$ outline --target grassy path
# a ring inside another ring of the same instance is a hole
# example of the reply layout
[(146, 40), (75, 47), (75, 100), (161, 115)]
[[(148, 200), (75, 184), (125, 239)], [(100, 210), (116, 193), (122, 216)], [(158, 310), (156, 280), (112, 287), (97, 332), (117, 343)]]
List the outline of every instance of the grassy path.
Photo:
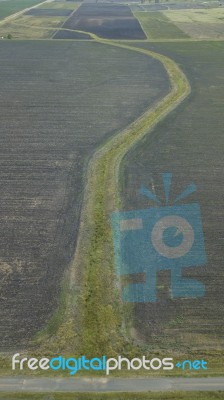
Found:
[[(110, 213), (118, 208), (120, 204), (119, 191), (119, 169), (121, 161), (130, 148), (154, 129), (155, 125), (179, 105), (190, 92), (190, 86), (185, 76), (176, 63), (167, 57), (148, 50), (137, 48), (117, 42), (99, 39), (94, 34), (94, 39), (99, 43), (118, 47), (132, 51), (136, 51), (154, 58), (161, 62), (167, 71), (170, 81), (171, 89), (169, 93), (164, 99), (148, 110), (128, 127), (112, 138), (95, 153), (89, 165), (78, 240), (76, 252), (71, 271), (70, 283), (72, 292), (73, 285), (80, 283), (80, 294), (78, 302), (79, 315), (78, 320), (81, 330), (81, 345), (80, 350), (89, 356), (107, 354), (111, 355), (124, 348), (125, 342), (121, 327), (123, 310), (119, 297), (119, 289), (115, 278), (113, 257), (112, 234), (110, 224)], [(66, 330), (61, 331), (66, 337)]]

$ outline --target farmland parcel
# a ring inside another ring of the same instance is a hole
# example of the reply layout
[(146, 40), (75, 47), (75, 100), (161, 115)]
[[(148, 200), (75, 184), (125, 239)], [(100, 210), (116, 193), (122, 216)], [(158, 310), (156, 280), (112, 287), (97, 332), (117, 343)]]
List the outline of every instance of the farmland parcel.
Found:
[[(111, 39), (145, 39), (146, 37), (138, 20), (133, 15), (129, 6), (123, 5), (94, 4), (90, 3), (91, 4), (82, 4), (74, 14), (67, 20), (63, 26), (63, 28), (70, 29), (79, 30), (93, 33), (100, 37)], [(60, 39), (64, 39), (63, 33), (59, 31), (56, 35), (56, 38)]]
[(164, 96), (168, 89), (167, 75), (161, 64), (152, 58), (125, 50), (94, 43), (37, 42), (2, 42), (0, 44), (1, 58), (0, 77), (1, 137), (0, 177), (1, 185), (0, 200), (1, 236), (0, 243), (1, 254), (0, 273), (0, 316), (1, 320), (0, 333), (2, 349), (24, 345), (48, 320), (58, 303), (61, 278), (73, 255), (78, 224), (84, 179), (84, 168), (95, 148), (113, 134), (134, 120), (148, 107)]
[(137, 8), (133, 10), (136, 17), (140, 22), (149, 40), (174, 39), (178, 40), (191, 38), (196, 39), (224, 39), (224, 8), (203, 9), (199, 10), (193, 8), (189, 10), (181, 10), (181, 8), (182, 4), (179, 4), (180, 10), (173, 10), (170, 5), (168, 11), (149, 12), (143, 12)]
[(157, 287), (159, 299), (158, 303), (146, 304), (142, 303), (135, 306), (135, 336), (156, 348), (174, 349), (178, 351), (207, 350), (219, 350), (224, 348), (223, 335), (224, 294), (223, 289), (224, 282), (223, 261), (223, 227), (220, 223), (223, 212), (223, 206), (222, 201), (224, 193), (223, 182), (223, 170), (224, 166), (223, 151), (224, 144), (223, 127), (224, 84), (223, 76), (224, 46), (222, 42), (206, 42), (208, 43), (157, 44), (153, 46), (156, 51), (166, 54), (177, 61), (182, 67), (191, 83), (192, 92), (189, 98), (162, 122), (134, 149), (128, 154), (123, 163), (122, 190), (125, 210), (142, 209), (155, 206), (148, 198), (138, 194), (138, 190), (142, 184), (149, 188), (153, 188), (160, 199), (164, 199), (163, 185), (160, 173), (167, 172), (173, 172), (173, 182), (171, 196), (171, 205), (173, 199), (182, 192), (190, 182), (195, 182), (198, 187), (198, 191), (182, 203), (189, 203), (199, 201), (202, 211), (208, 261), (205, 266), (192, 268), (183, 270), (183, 276), (197, 279), (205, 285), (206, 295), (200, 299), (170, 300), (170, 277), (167, 271), (157, 275)]

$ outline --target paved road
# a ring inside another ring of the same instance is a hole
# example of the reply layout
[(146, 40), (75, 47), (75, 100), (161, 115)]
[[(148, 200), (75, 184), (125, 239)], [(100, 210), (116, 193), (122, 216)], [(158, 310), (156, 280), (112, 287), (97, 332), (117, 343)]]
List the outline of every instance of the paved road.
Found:
[(65, 378), (31, 378), (9, 377), (0, 378), (0, 392), (133, 392), (156, 391), (175, 391), (179, 390), (184, 391), (224, 391), (224, 377), (210, 378), (130, 378)]

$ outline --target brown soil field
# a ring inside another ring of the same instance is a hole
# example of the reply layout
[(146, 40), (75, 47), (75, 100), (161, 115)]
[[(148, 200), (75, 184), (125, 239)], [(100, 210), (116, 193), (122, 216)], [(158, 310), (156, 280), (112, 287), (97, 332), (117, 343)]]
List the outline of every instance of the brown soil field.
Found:
[[(109, 5), (100, 3), (98, 4), (82, 4), (72, 16), (64, 23), (63, 28), (70, 29), (79, 30), (93, 33), (103, 38), (112, 39), (145, 39), (146, 37), (138, 20), (133, 15), (129, 7), (125, 5)], [(60, 30), (57, 34), (57, 38), (63, 39), (63, 31), (60, 36)]]
[(0, 291), (0, 346), (2, 351), (23, 346), (46, 324), (58, 305), (61, 288), (61, 279), (72, 258), (74, 253), (87, 164), (95, 149), (119, 130), (125, 127), (168, 92), (169, 86), (166, 72), (160, 63), (150, 57), (126, 50), (91, 42), (21, 41), (1, 41), (0, 46), (1, 59), (0, 68), (0, 118), (1, 124), (0, 147)]
[[(224, 348), (223, 333), (224, 295), (223, 287), (224, 283), (223, 263), (224, 259), (223, 246), (223, 205), (222, 200), (224, 195), (223, 178), (224, 161), (223, 154), (224, 143), (223, 128), (224, 83), (223, 76), (224, 48), (223, 42), (207, 42), (203, 43), (169, 43), (153, 44), (153, 50), (169, 56), (177, 61), (186, 74), (190, 82), (192, 90), (190, 96), (127, 155), (123, 163), (121, 176), (124, 210), (131, 210), (155, 207), (155, 203), (138, 193), (142, 184), (153, 191), (164, 202), (164, 192), (161, 174), (165, 172), (173, 172), (173, 179), (170, 197), (170, 204), (193, 181), (197, 186), (197, 191), (179, 204), (198, 202), (201, 208), (205, 240), (205, 245), (208, 262), (204, 266), (187, 268), (183, 268), (183, 276), (196, 279), (205, 284), (205, 296), (200, 298), (178, 299), (170, 299), (170, 271), (160, 272), (157, 277), (157, 287), (158, 301), (154, 303), (140, 303), (135, 305), (135, 335), (148, 344), (155, 348), (173, 349), (179, 351), (188, 351)], [(142, 45), (143, 47), (152, 48), (152, 45)]]

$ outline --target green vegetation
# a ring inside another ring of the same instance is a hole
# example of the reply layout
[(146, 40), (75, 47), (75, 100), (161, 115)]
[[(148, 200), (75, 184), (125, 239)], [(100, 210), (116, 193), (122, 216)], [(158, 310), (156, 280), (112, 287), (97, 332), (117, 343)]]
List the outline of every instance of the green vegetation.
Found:
[(73, 393), (59, 393), (55, 394), (51, 393), (47, 394), (41, 393), (36, 394), (34, 393), (15, 393), (17, 394), (0, 393), (0, 399), (9, 400), (216, 400), (223, 399), (223, 393), (219, 392), (195, 392), (171, 392), (165, 393), (161, 392), (155, 393), (95, 393)]
[[(114, 272), (114, 266), (112, 240), (110, 222), (110, 213), (120, 207), (121, 201), (119, 194), (119, 168), (121, 161), (128, 151), (147, 134), (189, 94), (190, 88), (185, 76), (174, 62), (165, 56), (157, 54), (146, 48), (138, 48), (107, 40), (102, 40), (92, 33), (91, 37), (99, 43), (145, 54), (162, 62), (169, 75), (171, 86), (171, 92), (165, 98), (152, 109), (148, 110), (132, 124), (110, 140), (96, 152), (90, 163), (83, 210), (81, 220), (81, 230), (77, 253), (71, 274), (77, 274), (73, 280), (81, 286), (76, 291), (74, 301), (74, 286), (66, 286), (71, 277), (67, 281), (61, 297), (61, 305), (44, 332), (38, 337), (37, 342), (41, 344), (41, 348), (64, 349), (69, 352), (75, 348), (79, 354), (84, 352), (89, 356), (107, 354), (113, 355), (119, 352), (136, 355), (141, 349), (136, 347), (131, 340), (127, 331), (128, 325), (131, 321), (131, 307), (124, 308), (119, 299), (119, 290)], [(186, 21), (180, 17), (184, 11), (180, 13), (174, 11), (165, 13), (158, 12), (150, 13), (135, 13), (149, 39), (187, 39), (191, 36), (198, 37), (196, 31), (207, 24), (201, 20), (195, 19)], [(1, 27), (0, 34), (10, 38), (49, 38), (64, 21), (65, 17), (41, 17), (21, 16)], [(208, 354), (207, 360), (211, 359), (210, 375), (223, 372), (222, 357), (218, 354)], [(180, 328), (185, 321), (180, 313), (170, 323), (167, 329), (176, 342), (174, 332), (176, 327)], [(137, 399), (176, 399), (171, 394), (157, 395), (160, 397), (142, 397), (138, 394)], [(177, 394), (179, 399), (193, 399), (192, 394)], [(80, 311), (75, 317), (71, 311), (75, 301)], [(67, 395), (67, 398), (82, 399), (89, 398), (84, 395)], [(131, 395), (118, 395), (115, 399), (136, 398)], [(221, 17), (215, 12), (212, 18), (220, 19), (219, 27), (223, 28)], [(53, 2), (51, 6), (57, 8), (64, 7), (63, 3)], [(77, 3), (65, 2), (66, 8), (70, 8), (72, 4), (76, 9)], [(57, 329), (57, 334), (49, 341), (44, 339), (54, 334)], [(185, 59), (176, 59), (178, 63), (185, 65)], [(166, 154), (172, 153), (172, 147), (166, 147)], [(186, 335), (183, 339), (189, 344), (191, 337)], [(180, 48), (182, 54), (188, 55), (186, 48)], [(220, 398), (218, 393), (214, 393), (214, 397), (206, 397), (210, 399)], [(51, 395), (51, 399), (61, 399), (60, 395), (55, 395)], [(214, 32), (213, 19), (210, 19), (210, 25)], [(192, 11), (191, 15), (197, 15), (198, 11)], [(109, 394), (102, 398), (114, 398)], [(170, 342), (166, 340), (166, 346), (170, 347)], [(126, 319), (126, 329), (122, 324)], [(32, 395), (32, 399), (42, 398)], [(196, 397), (206, 399), (205, 392), (202, 397)], [(199, 336), (192, 341), (203, 338)], [(190, 24), (188, 29), (184, 23)], [(164, 45), (164, 53), (168, 50)], [(192, 27), (198, 28), (193, 32)], [(186, 123), (191, 120), (188, 116)], [(198, 69), (198, 76), (202, 73)], [(3, 399), (8, 399), (6, 394)], [(210, 14), (206, 14), (208, 19)]]
[(139, 21), (148, 39), (179, 39), (188, 38), (189, 36), (185, 33), (173, 23), (169, 19), (168, 17), (161, 12), (135, 12), (134, 14)]
[(114, 211), (120, 203), (119, 194), (119, 165), (121, 160), (130, 148), (137, 142), (187, 96), (190, 90), (187, 80), (176, 64), (171, 59), (149, 51), (98, 39), (99, 42), (142, 53), (153, 57), (162, 62), (169, 75), (172, 89), (166, 97), (152, 109), (146, 112), (131, 125), (112, 139), (96, 153), (89, 167), (87, 187), (82, 218), (85, 222), (80, 233), (80, 242), (74, 267), (77, 268), (77, 261), (80, 269), (80, 257), (82, 261), (81, 268), (85, 270), (83, 278), (81, 302), (79, 307), (81, 311), (80, 318), (80, 326), (82, 326), (82, 348), (87, 355), (112, 354), (124, 350), (124, 341), (121, 330), (122, 318), (122, 311), (115, 288), (115, 283), (112, 240), (110, 222), (110, 212)]
[[(113, 355), (119, 352), (136, 354), (136, 350), (126, 337), (126, 333), (122, 328), (123, 312), (128, 313), (123, 308), (119, 299), (119, 292), (115, 289), (116, 285), (114, 270), (113, 251), (110, 222), (110, 212), (115, 210), (120, 203), (118, 192), (119, 184), (119, 164), (125, 153), (186, 97), (190, 90), (187, 80), (176, 64), (170, 59), (150, 51), (95, 38), (98, 42), (104, 44), (139, 53), (155, 58), (163, 64), (169, 75), (171, 84), (171, 92), (153, 108), (151, 108), (127, 128), (106, 143), (95, 155), (89, 166), (89, 171), (83, 210), (80, 237), (76, 258), (73, 267), (80, 279), (80, 294), (77, 307), (80, 311), (75, 320), (75, 326), (72, 320), (67, 321), (61, 326), (53, 340), (53, 344), (43, 338), (43, 347), (48, 348), (64, 348), (68, 352), (74, 349), (89, 356), (105, 354)], [(58, 315), (53, 320), (53, 327), (61, 319)], [(66, 298), (66, 303), (73, 307), (74, 301)], [(77, 336), (79, 336), (79, 346), (77, 347)], [(82, 327), (80, 336), (78, 327)], [(67, 313), (70, 315), (69, 306)], [(77, 276), (74, 281), (77, 283)], [(71, 331), (73, 336), (71, 341)]]
[[(127, 350), (127, 344), (120, 353), (124, 356), (126, 355), (131, 358), (137, 357), (141, 358), (143, 354), (150, 359), (156, 357), (162, 358), (165, 356), (173, 357), (174, 364), (181, 360), (188, 359), (192, 360), (199, 359), (204, 359), (208, 364), (208, 370), (189, 371), (189, 369), (181, 370), (174, 369), (170, 371), (159, 370), (150, 375), (150, 378), (173, 377), (199, 378), (214, 377), (218, 377), (223, 376), (224, 355), (222, 351), (206, 351), (201, 352), (197, 351), (190, 351), (177, 356), (177, 352), (171, 352), (170, 350), (162, 351), (153, 351), (146, 347), (144, 349), (131, 346)], [(52, 358), (63, 349), (68, 348), (68, 343), (75, 349), (68, 351), (62, 351), (63, 355), (68, 358), (69, 357), (80, 356), (80, 342), (77, 337), (74, 327), (74, 323), (68, 314), (66, 309), (64, 320), (61, 318), (62, 325), (61, 336), (58, 333), (57, 340), (52, 344), (48, 339), (44, 347), (43, 342), (43, 335), (49, 334), (52, 326), (52, 321), (50, 321), (50, 328), (39, 336), (41, 347), (35, 347), (28, 352), (21, 352), (21, 357), (31, 357), (42, 358), (43, 354), (47, 357)], [(31, 371), (27, 367), (25, 371), (17, 369), (13, 372), (13, 376), (22, 377), (25, 375), (30, 377), (69, 378), (68, 371), (61, 370), (56, 372), (52, 370), (44, 371), (40, 369)], [(110, 372), (110, 378), (148, 378), (149, 374), (147, 370), (143, 369), (136, 371), (131, 370), (123, 369)], [(12, 371), (11, 364), (13, 354), (0, 354), (0, 377), (12, 376)], [(83, 370), (78, 372), (75, 378), (94, 378), (105, 377), (105, 373), (100, 371), (91, 371), (87, 372)], [(55, 324), (55, 328), (58, 329), (58, 325)], [(53, 330), (53, 339), (55, 337)]]
[(0, 26), (0, 36), (6, 37), (10, 32), (14, 39), (44, 39), (51, 38), (57, 30), (57, 28), (61, 26), (66, 21), (67, 17), (53, 17), (45, 16), (37, 17), (26, 15), (21, 15), (5, 23)]
[[(160, 12), (135, 12), (134, 15), (139, 21), (149, 41), (160, 41), (165, 40), (169, 41), (180, 40), (182, 41), (187, 40), (214, 38), (219, 39), (224, 38), (224, 8), (213, 8), (215, 9), (191, 10), (172, 10)], [(0, 24), (0, 36), (5, 37), (10, 33), (14, 39), (45, 39), (52, 38), (56, 31), (62, 30), (62, 26), (68, 17), (30, 16), (21, 14)], [(55, 2), (46, 3), (40, 6), (40, 8), (52, 9), (67, 9), (76, 10), (81, 4), (70, 1)], [(80, 32), (81, 31), (63, 28), (63, 31)], [(93, 39), (97, 39), (97, 35), (88, 33)], [(7, 3), (2, 1), (0, 4), (0, 16), (1, 12), (2, 3)]]
[[(50, 38), (54, 35), (58, 28), (62, 26), (68, 17), (62, 16), (35, 16), (20, 14), (5, 21), (1, 21), (0, 26), (0, 36), (6, 38), (10, 33), (14, 39), (46, 39)], [(45, 9), (65, 9), (74, 10), (79, 7), (80, 3), (76, 2), (69, 1), (55, 2), (42, 3), (39, 7)], [(0, 1), (0, 18), (1, 16), (1, 10), (3, 13), (5, 8), (4, 4), (8, 4), (9, 15), (15, 12), (15, 11), (10, 12), (10, 4), (21, 3), (21, 8), (18, 10), (21, 10), (27, 7), (40, 3), (40, 1), (38, 2), (33, 0), (33, 5), (30, 0), (25, 0), (21, 1), (13, 0), (8, 0), (6, 1)], [(30, 1), (30, 4), (27, 2)], [(2, 18), (4, 18), (5, 14)]]
[(6, 1), (0, 1), (0, 20), (3, 19), (8, 16), (22, 10), (26, 8), (31, 7), (39, 3), (41, 3), (41, 0), (8, 0)]
[(30, 40), (39, 39), (49, 39), (53, 37), (56, 32), (60, 30), (65, 31), (77, 32), (86, 35), (86, 39), (95, 39), (95, 34), (87, 33), (83, 31), (60, 28), (63, 24), (66, 19), (65, 17), (38, 17), (22, 16), (4, 24), (0, 25), (0, 36), (5, 37), (11, 32), (14, 39), (32, 39)]
[(36, 28), (43, 28), (51, 30), (52, 28), (56, 28), (61, 26), (67, 18), (68, 17), (60, 16), (55, 17), (49, 16), (42, 16), (40, 17), (24, 15), (16, 19), (11, 23), (13, 23), (17, 26), (27, 26), (32, 30)]

